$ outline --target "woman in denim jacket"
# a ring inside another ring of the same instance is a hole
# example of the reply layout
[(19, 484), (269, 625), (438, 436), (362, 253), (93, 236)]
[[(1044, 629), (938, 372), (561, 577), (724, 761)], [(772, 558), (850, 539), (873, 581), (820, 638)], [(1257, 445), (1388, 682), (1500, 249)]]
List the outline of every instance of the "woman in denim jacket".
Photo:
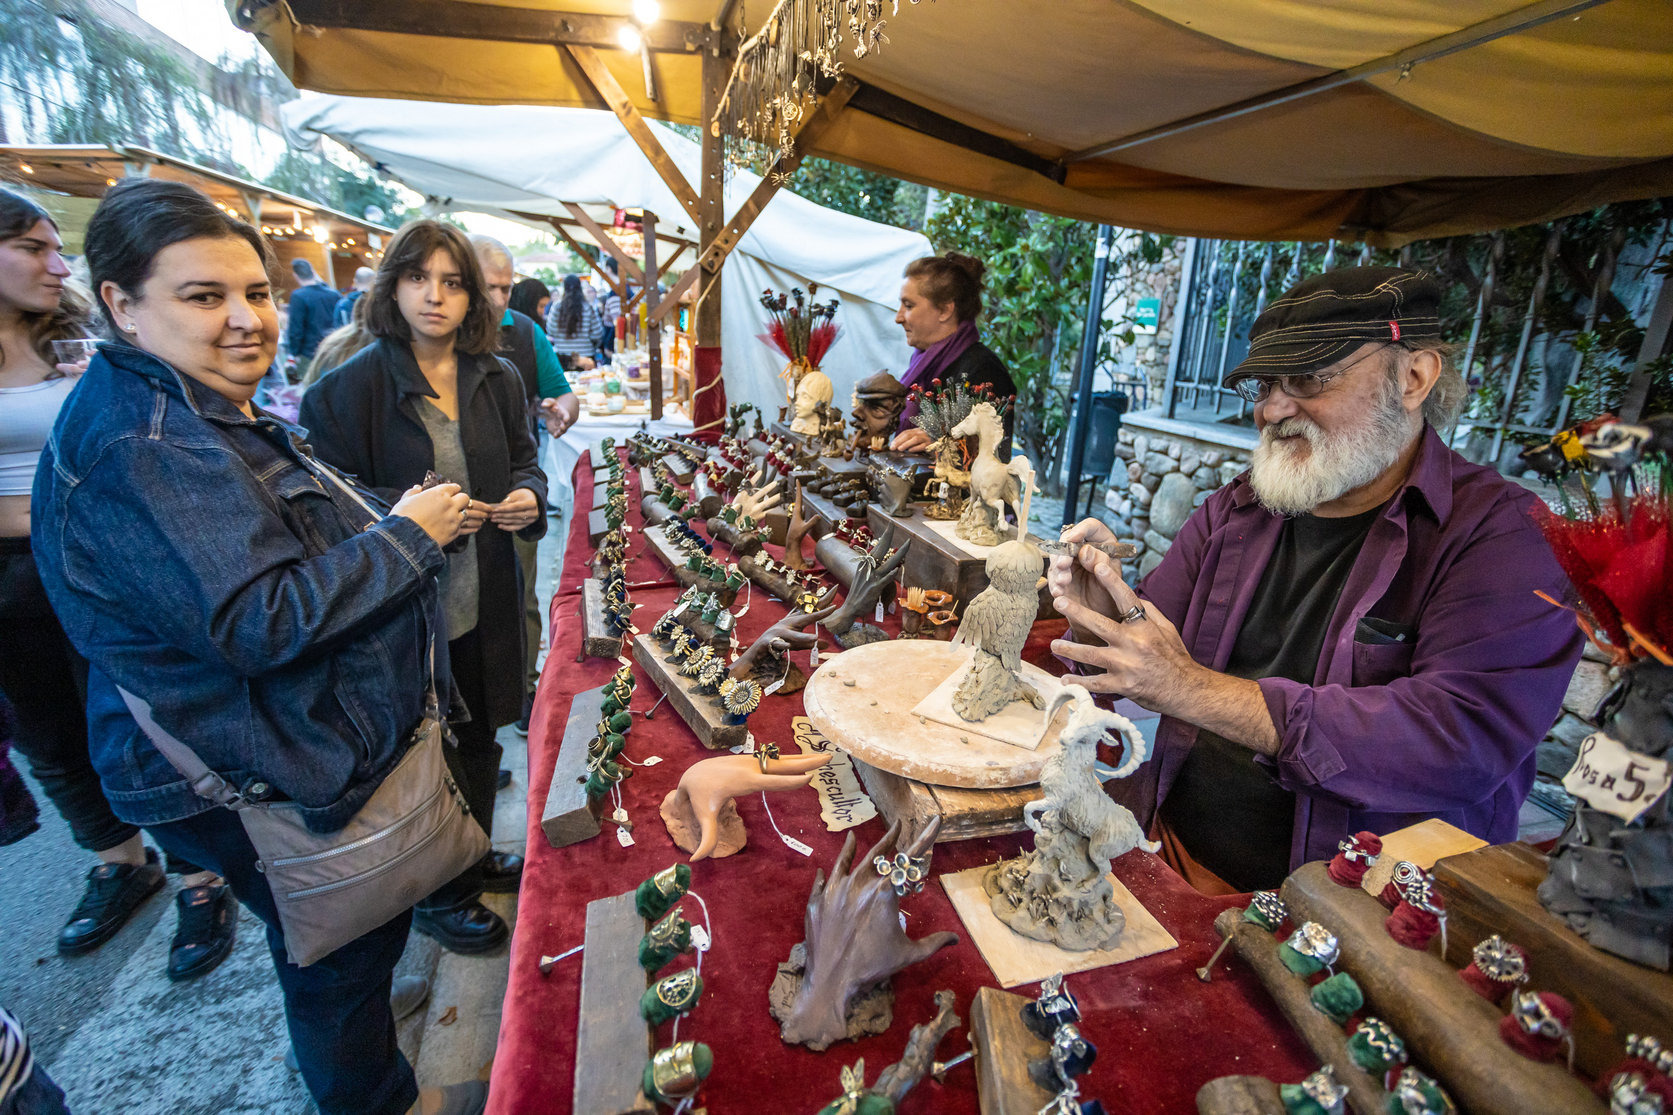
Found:
[[(292, 428), (250, 402), (278, 345), (269, 250), (259, 234), (183, 184), (135, 178), (113, 186), (86, 229), (92, 283), (118, 343), (104, 345), (62, 410), (41, 460), (33, 495), (33, 545), (44, 587), (70, 639), (89, 662), (88, 709), (91, 756), (116, 815), (148, 829), (161, 847), (221, 873), (240, 900), (263, 920), (284, 996), (289, 1033), (305, 1083), (324, 1115), (405, 1112), (419, 1099), (413, 1072), (397, 1048), (390, 975), (405, 945), (411, 914), (403, 914), (305, 969), (288, 963), (272, 895), (239, 819), (199, 797), (139, 730), (117, 690), (120, 685), (151, 705), (157, 720), (247, 798), (289, 797), (312, 829), (335, 832), (355, 813), (398, 761), (424, 706), (427, 650), (443, 554), (464, 523), (466, 498), (454, 484), (403, 493), (387, 516), (374, 523), (330, 482)], [(427, 1098), (424, 1111), (478, 1111), (486, 1096), (480, 1087)]]

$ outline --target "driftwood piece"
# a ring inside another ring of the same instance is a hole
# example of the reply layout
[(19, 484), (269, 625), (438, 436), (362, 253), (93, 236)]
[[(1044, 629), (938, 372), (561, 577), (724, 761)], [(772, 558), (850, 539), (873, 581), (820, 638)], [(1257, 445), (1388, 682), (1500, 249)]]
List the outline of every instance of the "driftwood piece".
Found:
[(725, 723), (725, 715), (710, 695), (697, 692), (691, 679), (682, 676), (674, 665), (664, 661), (665, 651), (648, 632), (635, 637), (633, 641), (633, 655), (654, 686), (667, 697), (667, 704), (673, 707), (696, 735), (703, 746), (711, 750), (727, 750), (744, 744), (747, 734), (747, 724), (731, 725)]
[(595, 836), (599, 833), (602, 800), (590, 801), (584, 785), (587, 776), (588, 746), (594, 735), (606, 686), (575, 694), (572, 699), (561, 744), (558, 750), (541, 821), (542, 830), (553, 848), (564, 847)]
[(672, 544), (660, 527), (647, 527), (640, 533), (646, 543), (647, 550), (666, 566), (675, 580), (685, 589), (696, 585), (702, 592), (715, 594), (729, 608), (736, 598), (737, 589), (728, 586), (722, 581), (714, 581), (686, 568), (684, 552)]
[(752, 582), (773, 597), (787, 604), (794, 603), (804, 587), (793, 583), (780, 573), (762, 567), (757, 561), (755, 555), (740, 557), (737, 563), (739, 570)]
[(1488, 847), (1441, 859), (1435, 866), (1435, 879), (1448, 911), (1448, 963), (1461, 969), (1471, 963), (1471, 948), (1494, 932), (1523, 948), (1528, 957), (1529, 987), (1562, 994), (1576, 1007), (1572, 1028), (1578, 1068), (1596, 1078), (1621, 1062), (1627, 1033), (1653, 1034), (1665, 1041), (1673, 1040), (1673, 977), (1597, 950), (1541, 906), (1536, 891), (1547, 875), (1547, 858), (1524, 843)]
[(1278, 1085), (1264, 1077), (1240, 1075), (1223, 1077), (1208, 1081), (1197, 1093), (1196, 1102), (1199, 1115), (1285, 1115), (1286, 1110), (1281, 1100)]
[(734, 556), (742, 558), (759, 552), (764, 544), (759, 534), (753, 531), (746, 533), (735, 524), (716, 516), (708, 519), (705, 525), (709, 536), (713, 540), (730, 548)]
[(580, 608), (583, 628), (582, 653), (584, 657), (617, 659), (622, 653), (623, 639), (621, 635), (610, 633), (605, 617), (603, 589), (601, 582), (594, 578), (588, 578), (583, 582)]
[(956, 998), (951, 990), (939, 990), (934, 995), (937, 1013), (930, 1022), (914, 1026), (909, 1033), (907, 1044), (900, 1060), (884, 1070), (869, 1091), (886, 1096), (898, 1106), (908, 1092), (930, 1072), (939, 1044), (948, 1032), (962, 1023), (954, 1009)]
[(970, 1038), (974, 1052), (981, 1115), (1036, 1115), (1051, 1102), (1052, 1096), (1035, 1083), (1028, 1071), (1029, 1062), (1049, 1055), (1049, 1044), (1028, 1030), (1022, 1019), (1023, 997), (992, 987), (979, 988), (971, 1008)]
[(860, 630), (862, 618), (872, 615), (887, 591), (892, 597), (899, 570), (911, 548), (904, 540), (888, 557), (894, 538), (892, 524), (878, 533), (876, 541), (865, 559), (858, 565), (842, 605), (822, 623), (839, 644), (847, 648), (888, 637), (877, 629)]
[[(1243, 919), (1241, 908), (1223, 910), (1213, 924), (1222, 938), (1229, 938), (1239, 955), (1253, 969), (1295, 1031), (1319, 1060), (1334, 1067), (1337, 1080), (1348, 1088), (1347, 1106), (1357, 1115), (1386, 1115), (1387, 1097), (1382, 1087), (1352, 1060), (1348, 1050), (1348, 1035), (1343, 1027), (1315, 1008), (1309, 997), (1309, 984), (1284, 966), (1278, 955), (1279, 938), (1269, 931)], [(1325, 921), (1326, 928), (1335, 928), (1335, 922)], [(1397, 1033), (1407, 1036), (1396, 1024)], [(1344, 941), (1343, 954), (1349, 949)]]
[(1427, 1065), (1463, 1110), (1479, 1115), (1511, 1115), (1536, 1111), (1560, 1111), (1577, 1115), (1606, 1109), (1584, 1084), (1557, 1064), (1537, 1064), (1515, 1052), (1498, 1037), (1499, 1010), (1471, 991), (1452, 968), (1435, 956), (1403, 947), (1389, 936), (1384, 925), (1388, 913), (1381, 904), (1358, 888), (1341, 887), (1330, 880), (1323, 861), (1302, 866), (1282, 886), (1282, 896), (1294, 921), (1317, 920), (1339, 935), (1342, 967), (1355, 977), (1367, 998), (1369, 1012), (1387, 1021), (1406, 1042), (1416, 1061)]
[(640, 1081), (651, 1054), (651, 1032), (636, 1007), (647, 986), (647, 976), (638, 961), (637, 948), (646, 928), (635, 907), (635, 892), (630, 892), (594, 901), (587, 906), (576, 1047), (573, 1105), (574, 1115), (654, 1115), (655, 1105), (640, 1091)]
[(888, 980), (895, 973), (958, 941), (957, 935), (944, 930), (913, 941), (902, 926), (898, 897), (889, 879), (872, 869), (875, 858), (893, 859), (897, 851), (911, 857), (927, 857), (940, 822), (934, 821), (917, 832), (904, 831), (900, 824), (891, 825), (883, 838), (856, 862), (854, 833), (850, 831), (827, 879), (822, 869), (817, 873), (804, 913), (806, 969), (788, 1005), (775, 1004), (774, 1015), (780, 1021), (783, 1041), (821, 1050), (849, 1035), (848, 1010), (858, 995)]

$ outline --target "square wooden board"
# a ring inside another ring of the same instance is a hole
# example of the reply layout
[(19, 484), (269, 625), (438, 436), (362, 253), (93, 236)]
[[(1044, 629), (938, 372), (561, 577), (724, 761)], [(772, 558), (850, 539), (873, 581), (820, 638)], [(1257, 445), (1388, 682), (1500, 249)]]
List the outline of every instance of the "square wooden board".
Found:
[(993, 865), (982, 865), (939, 878), (962, 922), (1001, 986), (1009, 988), (1036, 982), (1062, 971), (1066, 974), (1090, 970), (1137, 959), (1177, 948), (1177, 942), (1112, 873), (1116, 901), (1126, 918), (1126, 926), (1116, 949), (1073, 952), (1019, 935), (992, 914), (989, 898), (982, 887), (982, 877)]
[[(952, 707), (953, 694), (971, 668), (968, 663), (957, 669), (913, 707), (912, 713), (959, 730), (1031, 751), (1038, 749), (1050, 726), (1044, 711), (1023, 700), (1014, 701), (999, 712), (978, 722), (964, 720)], [(1043, 704), (1049, 705), (1063, 684), (1044, 670), (1025, 661), (1021, 677), (1040, 694)]]
[(1362, 890), (1374, 897), (1379, 896), (1392, 877), (1395, 865), (1402, 861), (1409, 861), (1426, 870), (1431, 870), (1437, 861), (1447, 856), (1463, 853), (1487, 846), (1485, 841), (1442, 820), (1432, 818), (1382, 836), (1382, 851), (1362, 880)]

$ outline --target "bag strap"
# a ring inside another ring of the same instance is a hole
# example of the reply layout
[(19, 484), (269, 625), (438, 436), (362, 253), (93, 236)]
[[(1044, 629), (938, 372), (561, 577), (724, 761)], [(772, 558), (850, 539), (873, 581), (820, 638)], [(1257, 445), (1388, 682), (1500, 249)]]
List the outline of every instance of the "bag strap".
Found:
[(192, 749), (157, 723), (152, 714), (151, 706), (136, 695), (120, 686), (116, 687), (136, 722), (157, 749), (187, 780), (195, 793), (209, 801), (236, 810), (251, 804), (218, 774), (208, 768)]

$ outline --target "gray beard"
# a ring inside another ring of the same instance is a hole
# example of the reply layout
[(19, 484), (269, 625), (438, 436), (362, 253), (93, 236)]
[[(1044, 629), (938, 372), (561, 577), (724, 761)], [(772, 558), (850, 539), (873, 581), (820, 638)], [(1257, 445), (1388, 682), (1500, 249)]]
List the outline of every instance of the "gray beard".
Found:
[[(1333, 433), (1298, 415), (1266, 427), (1251, 457), (1250, 483), (1258, 501), (1268, 510), (1281, 515), (1310, 514), (1321, 505), (1374, 481), (1396, 463), (1413, 436), (1411, 419), (1391, 390), (1384, 390), (1375, 410), (1356, 426)], [(1304, 459), (1297, 459), (1292, 448), (1276, 439), (1300, 433), (1311, 449)]]

